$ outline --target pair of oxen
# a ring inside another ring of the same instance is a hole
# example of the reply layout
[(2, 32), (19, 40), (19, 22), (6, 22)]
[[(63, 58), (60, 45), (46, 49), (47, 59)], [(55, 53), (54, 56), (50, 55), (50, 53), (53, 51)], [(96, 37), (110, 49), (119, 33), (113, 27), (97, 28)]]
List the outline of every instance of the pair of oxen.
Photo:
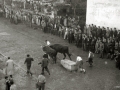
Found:
[(67, 58), (66, 57), (66, 53), (70, 59), (71, 61), (71, 53), (70, 55), (68, 46), (64, 46), (60, 44), (52, 44), (54, 45), (46, 46), (42, 46), (43, 51), (50, 56), (50, 58), (54, 59), (53, 60), (53, 63), (56, 63), (57, 59), (57, 53), (60, 53), (64, 55), (64, 58), (63, 59)]

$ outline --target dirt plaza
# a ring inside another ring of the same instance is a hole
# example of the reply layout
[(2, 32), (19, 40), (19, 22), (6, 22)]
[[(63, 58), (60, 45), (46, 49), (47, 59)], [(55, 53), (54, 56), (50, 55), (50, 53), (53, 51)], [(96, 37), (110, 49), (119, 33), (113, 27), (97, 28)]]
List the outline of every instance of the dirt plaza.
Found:
[[(7, 19), (1, 18), (0, 19), (0, 43), (1, 41), (0, 48), (0, 52), (6, 56), (10, 56), (19, 66), (21, 66), (16, 68), (17, 69), (14, 76), (15, 82), (18, 86), (18, 90), (36, 90), (35, 86), (36, 80), (36, 79), (41, 72), (41, 66), (37, 64), (41, 61), (41, 58), (44, 53), (41, 48), (40, 46), (43, 45), (43, 44), (46, 39), (50, 41), (53, 44), (58, 43), (64, 45), (68, 45), (71, 53), (73, 54), (72, 59), (74, 62), (76, 59), (76, 55), (79, 54), (83, 59), (84, 63), (84, 67), (86, 70), (86, 74), (85, 74), (78, 72), (71, 72), (67, 70), (60, 65), (60, 60), (57, 60), (57, 64), (53, 64), (50, 62), (49, 66), (51, 74), (50, 77), (45, 71), (45, 75), (47, 79), (46, 85), (46, 89), (44, 90), (119, 90), (120, 80), (120, 75), (119, 70), (115, 68), (115, 61), (112, 61), (108, 59), (102, 59), (98, 58), (98, 55), (95, 55), (93, 67), (91, 69), (89, 66), (86, 62), (88, 54), (89, 53), (84, 51), (80, 48), (78, 48), (74, 45), (69, 43), (62, 38), (48, 34), (43, 33), (40, 29), (35, 29), (35, 30), (23, 24), (21, 24), (15, 25), (10, 23)], [(32, 65), (31, 71), (33, 72), (33, 76), (32, 77), (26, 76), (26, 74), (20, 67), (21, 67), (26, 70), (26, 66), (24, 65), (24, 61), (26, 57), (26, 54), (30, 54), (34, 59), (35, 60)], [(4, 76), (1, 72), (0, 75), (0, 90), (4, 90)], [(62, 59), (64, 55), (58, 54), (58, 58)], [(106, 61), (109, 63), (105, 64), (105, 62)], [(5, 62), (1, 62), (0, 64), (1, 64)]]

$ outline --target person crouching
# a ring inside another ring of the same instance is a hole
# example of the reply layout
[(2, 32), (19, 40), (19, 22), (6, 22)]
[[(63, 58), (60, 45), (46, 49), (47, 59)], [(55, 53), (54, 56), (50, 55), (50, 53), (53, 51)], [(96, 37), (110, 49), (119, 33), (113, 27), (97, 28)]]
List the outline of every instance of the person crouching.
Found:
[(84, 69), (83, 68), (83, 62), (82, 58), (78, 55), (77, 54), (76, 63), (77, 67), (77, 71), (80, 70), (80, 72), (84, 72), (85, 74), (86, 70)]

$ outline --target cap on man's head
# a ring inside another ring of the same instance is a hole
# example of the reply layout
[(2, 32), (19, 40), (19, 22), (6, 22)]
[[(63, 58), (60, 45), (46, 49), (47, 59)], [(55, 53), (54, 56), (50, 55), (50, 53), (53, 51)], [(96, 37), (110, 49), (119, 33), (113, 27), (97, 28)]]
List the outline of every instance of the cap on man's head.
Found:
[(27, 54), (27, 58), (28, 57), (31, 55)]
[(12, 78), (12, 75), (9, 76)]
[(7, 58), (10, 59), (10, 57)]
[(48, 56), (49, 55), (45, 54), (44, 53), (43, 58), (48, 58)]

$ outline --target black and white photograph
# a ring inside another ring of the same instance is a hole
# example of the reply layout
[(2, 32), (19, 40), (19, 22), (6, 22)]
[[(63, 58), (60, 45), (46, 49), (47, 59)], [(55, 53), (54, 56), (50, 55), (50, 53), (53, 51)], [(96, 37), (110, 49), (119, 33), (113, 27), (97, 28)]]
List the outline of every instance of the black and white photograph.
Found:
[(120, 90), (120, 0), (0, 0), (0, 90)]

